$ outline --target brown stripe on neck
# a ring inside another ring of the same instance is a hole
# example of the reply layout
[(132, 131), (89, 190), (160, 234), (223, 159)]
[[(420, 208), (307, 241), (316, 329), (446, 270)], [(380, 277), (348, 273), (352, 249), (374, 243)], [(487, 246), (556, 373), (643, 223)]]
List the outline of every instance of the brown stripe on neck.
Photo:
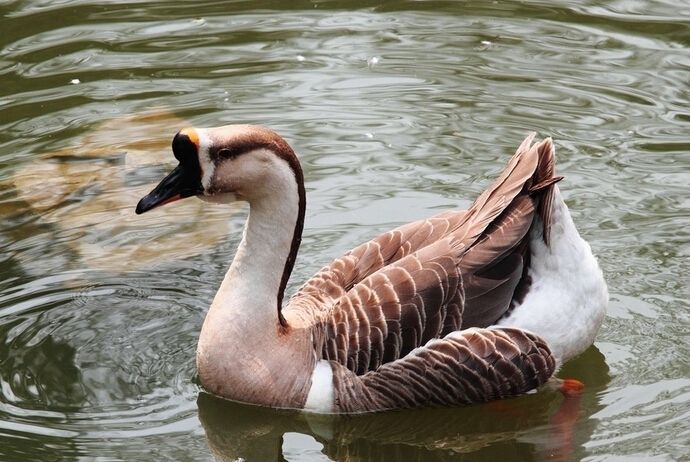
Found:
[(258, 149), (265, 149), (271, 151), (278, 157), (287, 162), (293, 173), (298, 189), (298, 214), (293, 233), (290, 249), (284, 265), (276, 300), (279, 324), (284, 330), (288, 327), (287, 322), (282, 315), (282, 304), (287, 283), (293, 269), (301, 241), (303, 229), (306, 205), (306, 197), (303, 172), (297, 156), (287, 142), (273, 131), (262, 126), (254, 125), (246, 125), (242, 134), (233, 134), (231, 138), (223, 138), (222, 133), (214, 133), (217, 148), (211, 147), (209, 151), (209, 156), (213, 162), (217, 163), (230, 158), (234, 158)]
[(287, 329), (288, 325), (282, 314), (282, 304), (286, 287), (294, 266), (301, 241), (304, 223), (306, 207), (306, 196), (303, 171), (296, 155), (290, 146), (281, 138), (275, 140), (278, 148), (273, 150), (279, 157), (287, 162), (294, 174), (298, 189), (298, 215), (296, 221), (289, 253), (285, 263), (277, 296), (277, 307), (279, 323), (282, 328)]

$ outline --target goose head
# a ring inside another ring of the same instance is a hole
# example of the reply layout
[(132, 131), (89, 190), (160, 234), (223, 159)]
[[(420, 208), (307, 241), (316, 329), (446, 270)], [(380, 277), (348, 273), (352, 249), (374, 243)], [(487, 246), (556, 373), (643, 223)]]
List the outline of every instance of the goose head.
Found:
[(230, 125), (216, 128), (186, 128), (176, 134), (172, 143), (173, 154), (180, 164), (156, 186), (150, 193), (140, 200), (135, 213), (140, 214), (160, 206), (185, 198), (195, 196), (209, 202), (224, 203), (239, 201), (258, 202), (267, 197), (278, 197), (287, 190), (295, 190), (301, 206), (304, 199), (303, 174), (297, 157), (287, 142), (274, 132), (264, 127), (252, 125)]

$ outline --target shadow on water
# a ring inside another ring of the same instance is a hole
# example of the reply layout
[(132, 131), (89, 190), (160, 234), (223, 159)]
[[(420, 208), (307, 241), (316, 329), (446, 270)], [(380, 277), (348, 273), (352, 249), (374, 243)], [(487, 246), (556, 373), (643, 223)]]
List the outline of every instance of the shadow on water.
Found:
[[(39, 336), (41, 340), (31, 337), (37, 333), (30, 329), (11, 339), (12, 325), (0, 326), (0, 382), (4, 386), (0, 395), (0, 423), (8, 419), (17, 423), (12, 428), (4, 429), (0, 426), (3, 442), (0, 448), (0, 460), (46, 460), (46, 456), (60, 452), (60, 460), (77, 459), (79, 453), (73, 432), (50, 429), (51, 425), (64, 420), (65, 412), (77, 410), (86, 404), (86, 393), (82, 385), (82, 376), (75, 360), (76, 349), (67, 342), (57, 340), (51, 335)], [(44, 429), (37, 428), (31, 420), (39, 416), (44, 419)]]
[(577, 377), (586, 383), (586, 391), (582, 396), (567, 398), (556, 392), (545, 391), (513, 399), (453, 409), (425, 409), (356, 416), (322, 416), (266, 409), (222, 400), (202, 392), (198, 397), (199, 416), (206, 433), (208, 444), (216, 459), (221, 461), (250, 460), (272, 461), (297, 460), (421, 461), (476, 460), (568, 460), (579, 451), (579, 446), (590, 438), (595, 426), (590, 416), (599, 410), (597, 391), (604, 389), (610, 380), (603, 356), (596, 348), (592, 348), (562, 371), (561, 377)]
[[(75, 348), (67, 343), (57, 340), (49, 335), (27, 346), (22, 336), (37, 334), (34, 332), (24, 331), (21, 336), (11, 341), (7, 339), (8, 330), (0, 331), (0, 354), (3, 360), (0, 370), (0, 375), (4, 382), (11, 384), (12, 388), (13, 399), (38, 408), (50, 407), (51, 409), (73, 407), (84, 400), (84, 392), (81, 386), (81, 374), (75, 363)], [(22, 348), (17, 348), (16, 344), (21, 344)]]

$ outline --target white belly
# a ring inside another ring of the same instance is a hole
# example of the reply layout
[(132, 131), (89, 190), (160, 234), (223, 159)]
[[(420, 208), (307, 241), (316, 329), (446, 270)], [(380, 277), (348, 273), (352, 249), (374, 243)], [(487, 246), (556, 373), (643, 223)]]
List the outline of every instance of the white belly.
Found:
[(531, 231), (531, 260), (528, 274), (533, 281), (522, 303), (514, 308), (510, 314), (499, 321), (497, 325), (518, 327), (533, 332), (546, 340), (559, 366), (581, 353), (592, 344), (604, 318), (608, 297), (607, 287), (600, 269), (590, 247), (579, 235), (556, 185), (550, 234), (550, 245), (546, 246), (543, 241), (541, 224), (536, 222)]

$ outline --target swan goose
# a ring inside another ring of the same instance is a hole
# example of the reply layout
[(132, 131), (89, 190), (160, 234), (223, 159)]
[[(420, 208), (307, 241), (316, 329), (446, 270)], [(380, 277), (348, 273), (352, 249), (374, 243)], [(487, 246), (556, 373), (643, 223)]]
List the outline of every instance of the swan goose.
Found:
[(265, 127), (249, 125), (233, 125), (214, 128), (188, 128), (176, 133), (171, 146), (179, 165), (136, 205), (137, 214), (192, 195), (216, 203), (248, 201), (250, 209), (241, 243), (206, 316), (199, 339), (196, 360), (201, 385), (211, 393), (232, 400), (271, 407), (300, 409), (320, 413), (356, 413), (425, 406), (448, 406), (481, 402), (522, 394), (545, 384), (562, 364), (590, 347), (604, 317), (608, 296), (605, 281), (588, 244), (579, 236), (556, 184), (554, 150), (551, 138), (533, 144), (534, 133), (525, 139), (498, 179), (465, 211), (450, 211), (391, 230), (349, 251), (311, 277), (283, 307), (284, 292), (301, 242), (306, 204), (303, 173), (295, 153), (283, 138)]

